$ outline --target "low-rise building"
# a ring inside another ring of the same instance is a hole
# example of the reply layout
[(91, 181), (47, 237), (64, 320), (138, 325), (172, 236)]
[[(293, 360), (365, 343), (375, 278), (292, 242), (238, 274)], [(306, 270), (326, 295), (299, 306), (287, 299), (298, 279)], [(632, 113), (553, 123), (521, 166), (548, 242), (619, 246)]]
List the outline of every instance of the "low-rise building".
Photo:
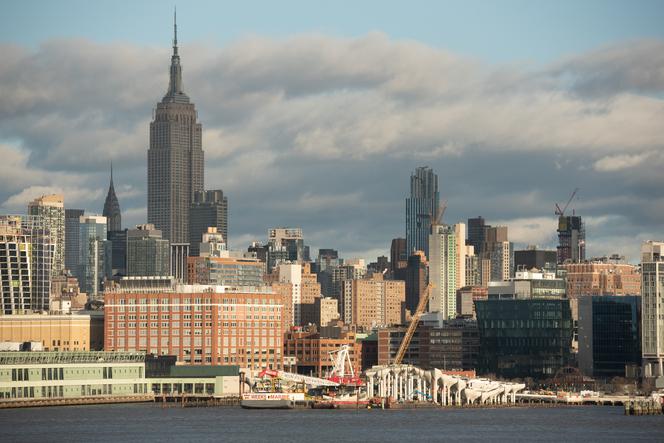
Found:
[(107, 293), (105, 300), (105, 350), (142, 351), (159, 355), (175, 355), (180, 362), (198, 365), (237, 365), (248, 369), (282, 368), (282, 361), (284, 324), (282, 315), (283, 299), (269, 287), (236, 287), (205, 285), (180, 285), (168, 279), (140, 279), (124, 278), (113, 292)]
[(566, 293), (566, 284), (564, 279), (558, 278), (556, 273), (535, 271), (520, 271), (515, 273), (515, 277), (507, 281), (491, 281), (488, 285), (488, 298), (493, 299), (523, 299), (546, 298), (564, 298)]
[(58, 314), (0, 315), (0, 342), (41, 342), (45, 351), (78, 351), (103, 350), (104, 322), (103, 311), (80, 311), (73, 314)]
[(0, 402), (18, 400), (71, 399), (106, 397), (140, 398), (150, 394), (145, 376), (145, 357), (144, 353), (120, 352), (82, 352), (0, 352)]
[(457, 316), (476, 319), (475, 307), (474, 303), (478, 300), (484, 300), (488, 298), (488, 291), (486, 287), (475, 285), (477, 286), (467, 286), (457, 290), (457, 303), (456, 301)]
[(484, 374), (494, 374), (501, 377), (510, 378), (532, 377), (538, 379), (546, 379), (554, 376), (557, 371), (570, 363), (573, 331), (573, 325), (569, 300), (550, 298), (531, 299), (493, 299), (476, 301), (477, 320), (479, 329), (480, 349), (478, 372)]
[(263, 286), (264, 264), (255, 258), (219, 257), (199, 256), (201, 257), (188, 257), (187, 261), (188, 267), (188, 282), (191, 284), (204, 284), (230, 286)]
[[(472, 370), (476, 368), (478, 359), (479, 343), (477, 324), (475, 321), (463, 319), (451, 319), (440, 322), (435, 326), (431, 326), (420, 323), (416, 330), (403, 359), (402, 363), (415, 365), (424, 369), (438, 368), (444, 370)], [(386, 365), (393, 362), (405, 335), (406, 327), (378, 329), (378, 365)]]
[(641, 366), (641, 296), (591, 296), (579, 298), (579, 317), (578, 324), (579, 346), (578, 357), (579, 367), (584, 374), (589, 376), (609, 378), (618, 376), (626, 377), (626, 366)]
[(313, 303), (301, 304), (300, 308), (301, 316), (301, 321), (303, 325), (314, 324), (320, 326), (325, 326), (332, 321), (340, 319), (338, 308), (338, 300), (330, 297), (317, 297)]
[(349, 355), (355, 372), (359, 373), (362, 367), (361, 356), (361, 343), (357, 340), (355, 331), (336, 327), (330, 327), (318, 329), (313, 327), (295, 328), (285, 334), (284, 345), (284, 356), (294, 356), (296, 360), (296, 368), (298, 373), (308, 375), (325, 376), (334, 366), (336, 356), (334, 353), (344, 346), (349, 346)]
[(602, 259), (596, 259), (590, 262), (576, 263), (566, 263), (559, 266), (566, 271), (567, 281), (567, 296), (572, 300), (583, 296), (604, 295), (641, 295), (641, 275), (636, 266), (618, 260)]

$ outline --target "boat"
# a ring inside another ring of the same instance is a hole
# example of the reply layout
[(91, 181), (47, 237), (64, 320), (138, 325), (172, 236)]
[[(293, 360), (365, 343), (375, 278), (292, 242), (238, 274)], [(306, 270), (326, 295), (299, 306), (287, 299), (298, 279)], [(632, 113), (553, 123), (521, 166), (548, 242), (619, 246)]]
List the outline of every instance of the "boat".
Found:
[(297, 407), (307, 407), (308, 403), (305, 398), (305, 394), (300, 392), (292, 392), (288, 393), (284, 392), (254, 392), (242, 394), (240, 405), (242, 408), (249, 409), (293, 409)]

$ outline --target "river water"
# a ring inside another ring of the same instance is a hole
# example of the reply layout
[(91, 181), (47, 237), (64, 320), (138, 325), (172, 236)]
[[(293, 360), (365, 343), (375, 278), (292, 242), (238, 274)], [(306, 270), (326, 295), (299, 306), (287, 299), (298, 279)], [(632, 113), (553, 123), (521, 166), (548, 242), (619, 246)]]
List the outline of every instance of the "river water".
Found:
[(599, 406), (535, 408), (381, 410), (246, 410), (228, 407), (192, 408), (162, 408), (152, 403), (144, 404), (56, 407), (0, 410), (0, 442), (91, 441), (158, 441), (319, 442), (452, 441), (554, 441), (558, 442), (621, 441), (664, 441), (664, 416), (627, 417), (623, 415), (622, 407)]

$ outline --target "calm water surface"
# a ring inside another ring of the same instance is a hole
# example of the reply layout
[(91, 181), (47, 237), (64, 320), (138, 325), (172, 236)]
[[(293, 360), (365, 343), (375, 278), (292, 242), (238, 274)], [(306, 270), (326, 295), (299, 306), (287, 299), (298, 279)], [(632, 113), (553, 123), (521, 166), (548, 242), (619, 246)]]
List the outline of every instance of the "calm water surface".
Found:
[(316, 442), (443, 441), (557, 441), (572, 442), (605, 441), (664, 441), (664, 416), (625, 417), (621, 407), (591, 407), (475, 409), (377, 410), (313, 410), (257, 411), (234, 408), (176, 408), (164, 409), (152, 404), (129, 404), (0, 410), (0, 442), (91, 441), (164, 441)]

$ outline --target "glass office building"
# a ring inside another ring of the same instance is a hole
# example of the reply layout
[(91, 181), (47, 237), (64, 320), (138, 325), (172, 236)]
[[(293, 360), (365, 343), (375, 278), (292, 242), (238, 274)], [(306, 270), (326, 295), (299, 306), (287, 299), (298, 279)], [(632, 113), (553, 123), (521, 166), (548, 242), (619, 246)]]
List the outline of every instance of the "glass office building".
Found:
[(478, 372), (508, 378), (518, 378), (531, 377), (537, 379), (546, 379), (554, 376), (559, 369), (568, 365), (570, 361), (573, 327), (569, 300), (565, 299), (493, 299), (475, 301), (480, 340), (480, 352)]

